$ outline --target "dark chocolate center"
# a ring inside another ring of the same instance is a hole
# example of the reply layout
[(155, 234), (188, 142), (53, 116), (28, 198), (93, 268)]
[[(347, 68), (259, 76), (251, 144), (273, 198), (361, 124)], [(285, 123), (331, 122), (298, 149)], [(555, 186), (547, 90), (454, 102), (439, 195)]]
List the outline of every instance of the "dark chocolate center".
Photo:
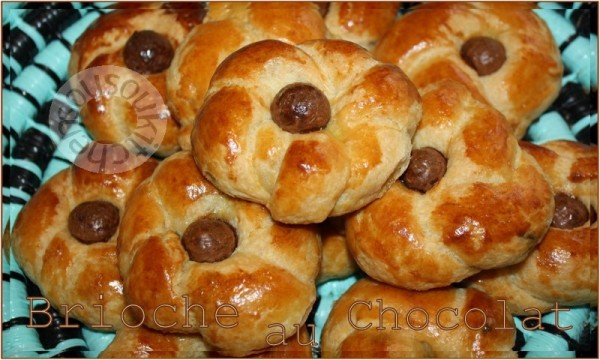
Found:
[(481, 76), (489, 75), (500, 69), (506, 60), (506, 56), (505, 49), (501, 42), (489, 37), (480, 36), (478, 37), (474, 37), (465, 42), (461, 48), (460, 53), (462, 59)]
[(92, 244), (98, 242), (106, 242), (114, 235), (118, 228), (120, 220), (119, 213), (119, 209), (109, 202), (103, 201), (92, 201), (82, 203), (75, 207), (71, 212), (68, 219), (68, 228), (70, 233), (81, 242), (85, 244)]
[(331, 111), (329, 101), (323, 92), (310, 84), (302, 83), (293, 83), (281, 89), (271, 104), (270, 108), (273, 121), (281, 128), (286, 131), (292, 133), (305, 133), (318, 130), (324, 128), (329, 122), (331, 115)]
[(230, 257), (236, 248), (237, 244), (237, 239), (235, 230), (231, 225), (224, 221), (210, 218), (201, 218), (188, 226), (181, 239), (183, 246), (187, 252), (191, 260), (198, 262), (206, 262), (210, 263), (222, 261)]
[(586, 206), (578, 199), (574, 196), (563, 193), (559, 193), (554, 196), (555, 202), (555, 209), (554, 216), (552, 220), (552, 226), (561, 229), (572, 229), (583, 225), (589, 220), (589, 212)]
[(172, 46), (168, 39), (162, 35), (150, 30), (137, 31), (130, 37), (125, 46), (123, 54), (125, 63), (127, 67), (141, 74), (146, 74), (157, 73), (166, 70), (169, 66), (174, 55), (174, 51)]
[(447, 160), (438, 150), (428, 147), (412, 150), (409, 166), (400, 179), (403, 184), (410, 189), (424, 193), (433, 187), (444, 175), (446, 171)]

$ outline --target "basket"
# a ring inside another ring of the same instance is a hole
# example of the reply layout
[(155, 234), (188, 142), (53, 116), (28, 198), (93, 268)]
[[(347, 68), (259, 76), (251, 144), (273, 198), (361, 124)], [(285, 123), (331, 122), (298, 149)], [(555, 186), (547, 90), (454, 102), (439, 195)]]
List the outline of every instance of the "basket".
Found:
[[(98, 17), (111, 10), (109, 3), (18, 3), (3, 3), (3, 54), (2, 61), (3, 101), (2, 148), (3, 156), (2, 223), (4, 234), (8, 235), (18, 213), (43, 182), (71, 164), (76, 155), (53, 129), (53, 120), (50, 115), (50, 104), (57, 100), (61, 106), (76, 109), (68, 99), (56, 94), (66, 79), (71, 47), (80, 34)], [(537, 12), (548, 24), (561, 52), (565, 68), (565, 74), (560, 95), (551, 108), (530, 126), (525, 139), (537, 143), (558, 139), (575, 140), (586, 143), (597, 143), (597, 62), (597, 15), (597, 3), (555, 3), (543, 2)], [(110, 342), (115, 334), (97, 332), (83, 326), (75, 329), (59, 328), (62, 318), (53, 310), (54, 322), (47, 328), (30, 328), (29, 324), (48, 319), (30, 319), (30, 308), (46, 304), (33, 301), (31, 305), (27, 297), (41, 296), (38, 288), (26, 278), (10, 252), (4, 251), (2, 259), (2, 322), (2, 356), (36, 358), (61, 357), (96, 357)], [(521, 357), (597, 357), (597, 309), (581, 306), (561, 314), (561, 326), (573, 325), (572, 329), (565, 331), (557, 329), (553, 312), (543, 317), (545, 330), (528, 331), (519, 326), (522, 319), (516, 319), (518, 334), (515, 348)], [(318, 288), (318, 299), (308, 322), (316, 324), (317, 340), (334, 301), (358, 279), (357, 275), (346, 279), (326, 282)], [(64, 137), (73, 133), (86, 133), (81, 124), (75, 122)], [(415, 3), (404, 3), (401, 13), (408, 12)], [(317, 346), (313, 354), (320, 355)]]

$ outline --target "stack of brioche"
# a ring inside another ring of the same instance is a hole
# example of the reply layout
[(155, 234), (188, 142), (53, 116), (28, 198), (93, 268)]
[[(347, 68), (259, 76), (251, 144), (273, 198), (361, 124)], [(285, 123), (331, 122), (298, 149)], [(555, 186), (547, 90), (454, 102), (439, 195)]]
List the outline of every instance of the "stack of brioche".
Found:
[[(147, 161), (118, 171), (105, 167), (90, 171), (89, 152), (83, 151), (72, 166), (46, 181), (20, 213), (10, 238), (16, 260), (54, 308), (96, 330), (118, 332), (102, 357), (311, 357), (316, 347), (324, 357), (516, 357), (513, 314), (526, 314), (529, 307), (548, 313), (557, 303), (566, 306), (596, 304), (598, 284), (597, 147), (563, 140), (537, 145), (522, 140), (529, 125), (558, 97), (563, 70), (559, 51), (545, 23), (533, 11), (533, 3), (426, 3), (399, 16), (400, 3), (335, 2), (331, 3), (211, 2), (205, 3), (128, 3), (99, 18), (75, 43), (68, 71), (74, 80), (83, 71), (107, 65), (129, 68), (164, 97), (157, 125), (165, 129), (160, 147), (128, 150), (154, 154)], [(113, 91), (102, 89), (81, 108), (81, 120), (94, 141), (87, 147), (104, 146), (109, 160), (140, 125), (135, 104)], [(308, 320), (317, 298), (317, 284), (357, 274), (363, 277), (336, 302), (319, 339)]]

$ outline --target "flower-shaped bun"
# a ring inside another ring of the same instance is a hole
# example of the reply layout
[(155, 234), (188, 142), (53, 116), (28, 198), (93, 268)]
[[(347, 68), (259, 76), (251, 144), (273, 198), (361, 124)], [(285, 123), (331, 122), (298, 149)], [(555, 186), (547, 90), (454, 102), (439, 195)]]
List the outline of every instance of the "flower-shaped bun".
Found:
[(221, 190), (230, 195), (266, 205), (275, 220), (290, 223), (318, 223), (330, 216), (346, 214), (363, 206), (382, 195), (404, 170), (408, 164), (412, 136), (421, 115), (421, 100), (416, 89), (399, 68), (374, 60), (366, 50), (355, 44), (339, 40), (315, 40), (295, 46), (278, 41), (268, 40), (249, 45), (235, 52), (220, 65), (213, 77), (206, 101), (196, 120), (191, 138), (194, 157), (203, 174)]
[[(166, 74), (176, 49), (193, 27), (202, 22), (205, 12), (202, 4), (168, 3), (153, 2), (147, 3), (118, 4), (116, 10), (100, 17), (84, 32), (74, 45), (69, 65), (69, 75), (74, 76), (86, 69), (107, 65), (128, 68), (147, 80), (143, 82), (131, 74), (120, 72), (107, 68), (93, 70), (93, 74), (103, 80), (96, 86), (101, 86), (90, 100), (81, 107), (82, 121), (94, 139), (98, 141), (114, 143), (124, 142), (130, 136), (153, 122), (152, 127), (160, 127), (164, 136), (156, 149), (144, 139), (136, 139), (145, 150), (154, 151), (161, 156), (170, 155), (179, 149), (177, 141), (179, 126), (172, 116), (167, 106)], [(163, 99), (162, 104), (147, 97), (158, 93)], [(88, 87), (96, 83), (91, 80), (84, 80)], [(73, 84), (84, 81), (77, 76), (73, 80)]]
[(469, 87), (474, 96), (489, 103), (503, 114), (517, 138), (521, 138), (531, 122), (545, 111), (556, 98), (560, 92), (563, 69), (560, 52), (546, 23), (532, 11), (536, 3), (468, 2), (434, 2), (421, 5), (400, 17), (383, 37), (374, 51), (375, 58), (398, 65), (410, 78), (419, 89), (440, 80), (451, 79), (458, 81)]
[(597, 211), (598, 167), (598, 147), (569, 141), (551, 141), (540, 146), (528, 143), (522, 143), (523, 149), (535, 157), (547, 176), (555, 192), (555, 210), (552, 224), (542, 241), (524, 261), (511, 267), (486, 271), (468, 279), (471, 285), (495, 297), (505, 299), (508, 307), (512, 313), (527, 314), (525, 309), (534, 307), (542, 312), (549, 311), (557, 302), (561, 305), (573, 306), (588, 304), (597, 305), (598, 293), (598, 234)]
[(314, 39), (325, 38), (325, 26), (316, 4), (311, 2), (238, 2), (216, 1), (208, 3), (204, 24), (195, 28), (176, 51), (172, 65), (167, 73), (167, 88), (170, 106), (182, 127), (179, 138), (179, 143), (184, 150), (190, 150), (190, 135), (194, 121), (202, 105), (213, 74), (219, 64), (231, 53), (251, 43), (268, 39), (275, 39), (295, 44)]
[(320, 253), (319, 235), (311, 226), (292, 226), (274, 223), (264, 206), (232, 198), (221, 193), (202, 177), (189, 152), (179, 152), (164, 160), (153, 175), (132, 195), (123, 219), (119, 240), (119, 263), (128, 302), (139, 305), (147, 315), (144, 324), (155, 330), (173, 333), (199, 333), (207, 345), (227, 356), (243, 356), (258, 352), (270, 346), (266, 339), (269, 334), (280, 330), (275, 323), (285, 327), (285, 334), (290, 336), (296, 333), (296, 325), (303, 325), (316, 298), (315, 280), (319, 271)]
[(407, 170), (384, 196), (349, 216), (346, 222), (346, 234), (349, 247), (360, 268), (373, 278), (399, 287), (422, 290), (449, 285), (485, 269), (504, 267), (522, 261), (540, 240), (549, 227), (554, 211), (553, 192), (536, 161), (521, 149), (501, 114), (490, 106), (475, 99), (465, 86), (457, 82), (447, 80), (425, 88), (423, 94), (423, 118), (415, 134), (410, 164)]
[[(125, 305), (122, 282), (118, 267), (117, 250), (117, 237), (126, 202), (135, 188), (152, 173), (158, 162), (152, 159), (131, 170), (115, 174), (88, 171), (90, 165), (97, 166), (101, 157), (92, 157), (90, 152), (84, 151), (77, 157), (74, 165), (58, 173), (43, 184), (19, 214), (10, 238), (16, 260), (29, 278), (38, 285), (44, 297), (64, 316), (64, 304), (74, 308), (69, 313), (69, 317), (77, 319), (88, 326), (108, 325), (113, 328), (97, 328), (110, 331), (123, 327), (123, 321), (131, 321), (128, 316), (122, 321), (121, 315)], [(121, 152), (108, 146), (104, 160)]]

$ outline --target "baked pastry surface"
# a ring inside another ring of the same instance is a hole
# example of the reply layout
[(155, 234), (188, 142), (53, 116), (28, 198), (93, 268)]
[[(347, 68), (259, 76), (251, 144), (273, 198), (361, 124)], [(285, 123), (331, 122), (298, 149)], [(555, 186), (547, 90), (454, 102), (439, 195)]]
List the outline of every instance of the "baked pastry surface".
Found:
[[(99, 17), (78, 39), (74, 44), (68, 69), (70, 76), (74, 76), (83, 70), (94, 67), (111, 65), (129, 69), (136, 72), (138, 76), (121, 72), (115, 73), (114, 69), (97, 69), (93, 72), (101, 81), (101, 95), (97, 94), (81, 107), (82, 122), (95, 140), (110, 143), (122, 142), (141, 127), (149, 125), (145, 121), (138, 119), (138, 115), (153, 116), (150, 121), (162, 123), (153, 126), (164, 129), (164, 137), (155, 153), (161, 156), (168, 156), (179, 149), (177, 141), (179, 125), (174, 119), (167, 105), (166, 71), (171, 63), (174, 51), (194, 27), (202, 22), (205, 11), (201, 4), (182, 3), (176, 4), (156, 2), (148, 3), (122, 3), (117, 5), (117, 10)], [(153, 94), (156, 90), (162, 97), (162, 104), (158, 103), (151, 115), (142, 112), (148, 105), (144, 99), (144, 93)], [(148, 150), (156, 150), (137, 138), (142, 145), (147, 145)], [(74, 77), (74, 83), (81, 81), (80, 77)], [(139, 81), (140, 76), (149, 82)], [(88, 79), (85, 83), (95, 83)]]
[(401, 289), (379, 283), (369, 279), (362, 279), (351, 287), (335, 304), (325, 325), (321, 339), (323, 358), (516, 358), (517, 354), (513, 350), (516, 334), (512, 317), (508, 313), (504, 315), (502, 306), (491, 297), (479, 291), (472, 289), (443, 288), (420, 292)]
[[(100, 358), (218, 358), (219, 354), (211, 350), (205, 343), (199, 335), (168, 334), (152, 330), (142, 326), (135, 328), (124, 328), (118, 331), (110, 345), (100, 354)], [(301, 327), (299, 333), (286, 340), (286, 344), (275, 346), (264, 352), (249, 357), (252, 358), (312, 358), (311, 346), (302, 344), (308, 344), (310, 340), (306, 327)]]
[(505, 267), (522, 261), (547, 231), (553, 216), (554, 207), (553, 192), (536, 161), (521, 149), (500, 113), (474, 98), (465, 86), (457, 82), (447, 80), (430, 86), (423, 91), (423, 118), (414, 136), (411, 162), (407, 170), (383, 197), (350, 215), (346, 223), (346, 233), (348, 245), (361, 269), (375, 279), (400, 287), (421, 290), (449, 285), (485, 269)]
[(559, 50), (546, 24), (532, 10), (534, 3), (520, 3), (478, 2), (462, 3), (436, 2), (419, 6), (399, 18), (381, 40), (374, 52), (377, 59), (398, 65), (419, 88), (443, 79), (453, 79), (461, 82), (471, 89), (475, 97), (488, 102), (504, 115), (515, 135), (519, 138), (523, 136), (530, 123), (545, 111), (556, 98), (561, 87), (563, 68)]
[(191, 139), (194, 157), (203, 174), (221, 190), (230, 195), (266, 205), (275, 220), (287, 223), (318, 223), (329, 217), (349, 213), (379, 197), (404, 170), (408, 163), (412, 135), (421, 116), (421, 101), (416, 89), (404, 74), (397, 67), (375, 61), (366, 50), (355, 44), (339, 40), (315, 40), (295, 46), (278, 41), (267, 40), (246, 46), (230, 56), (221, 64), (213, 77), (204, 107), (197, 117)]
[(598, 152), (597, 146), (589, 146), (574, 142), (558, 140), (546, 143), (541, 146), (522, 142), (521, 147), (536, 159), (546, 174), (555, 192), (556, 208), (552, 224), (542, 241), (523, 262), (510, 267), (482, 272), (468, 280), (471, 286), (507, 301), (507, 306), (514, 314), (532, 314), (524, 310), (532, 307), (546, 313), (557, 304), (564, 306), (574, 306), (587, 304), (596, 305), (598, 297), (598, 229), (597, 220)]
[[(158, 163), (151, 158), (137, 168), (118, 174), (96, 173), (86, 170), (86, 163), (93, 161), (82, 154), (74, 161), (82, 167), (74, 165), (60, 172), (44, 183), (21, 211), (17, 219), (10, 238), (11, 246), (17, 261), (25, 273), (40, 289), (44, 297), (64, 316), (66, 310), (61, 304), (73, 309), (68, 316), (79, 320), (87, 326), (111, 324), (112, 328), (96, 328), (102, 331), (112, 331), (122, 327), (121, 313), (126, 304), (117, 261), (117, 237), (126, 202), (137, 185), (151, 174)], [(124, 321), (131, 321), (126, 313)]]
[(379, 2), (375, 1), (361, 2), (339, 2), (330, 2), (324, 7), (325, 13), (325, 22), (327, 29), (327, 38), (347, 40), (356, 43), (369, 50), (373, 50), (376, 44), (393, 23), (400, 7), (400, 2)]
[(218, 65), (230, 54), (248, 44), (267, 39), (275, 39), (293, 44), (325, 37), (325, 26), (316, 4), (309, 2), (209, 2), (207, 9), (207, 14), (203, 25), (196, 28), (186, 39), (180, 48), (176, 51), (173, 64), (168, 71), (167, 86), (170, 106), (182, 127), (178, 142), (185, 151), (190, 149), (190, 135), (194, 121), (203, 103), (212, 76)]
[(322, 283), (334, 279), (340, 279), (347, 278), (358, 270), (358, 268), (346, 244), (345, 227), (343, 218), (330, 218), (323, 223), (318, 225), (321, 233), (322, 249), (322, 253), (321, 268), (317, 279), (317, 283)]
[[(275, 331), (269, 324), (282, 324), (289, 336), (295, 334), (294, 324), (303, 325), (316, 298), (315, 279), (319, 270), (320, 254), (319, 236), (315, 228), (304, 226), (287, 226), (273, 222), (265, 208), (259, 205), (231, 198), (221, 193), (202, 177), (189, 152), (180, 152), (164, 160), (150, 179), (142, 184), (131, 198), (125, 213), (119, 238), (119, 262), (128, 302), (139, 305), (147, 315), (157, 311), (157, 322), (148, 315), (143, 323), (150, 328), (164, 332), (177, 333), (200, 334), (206, 343), (220, 353), (227, 356), (243, 356), (259, 352), (268, 346), (266, 336)], [(158, 307), (169, 303), (173, 308)]]

